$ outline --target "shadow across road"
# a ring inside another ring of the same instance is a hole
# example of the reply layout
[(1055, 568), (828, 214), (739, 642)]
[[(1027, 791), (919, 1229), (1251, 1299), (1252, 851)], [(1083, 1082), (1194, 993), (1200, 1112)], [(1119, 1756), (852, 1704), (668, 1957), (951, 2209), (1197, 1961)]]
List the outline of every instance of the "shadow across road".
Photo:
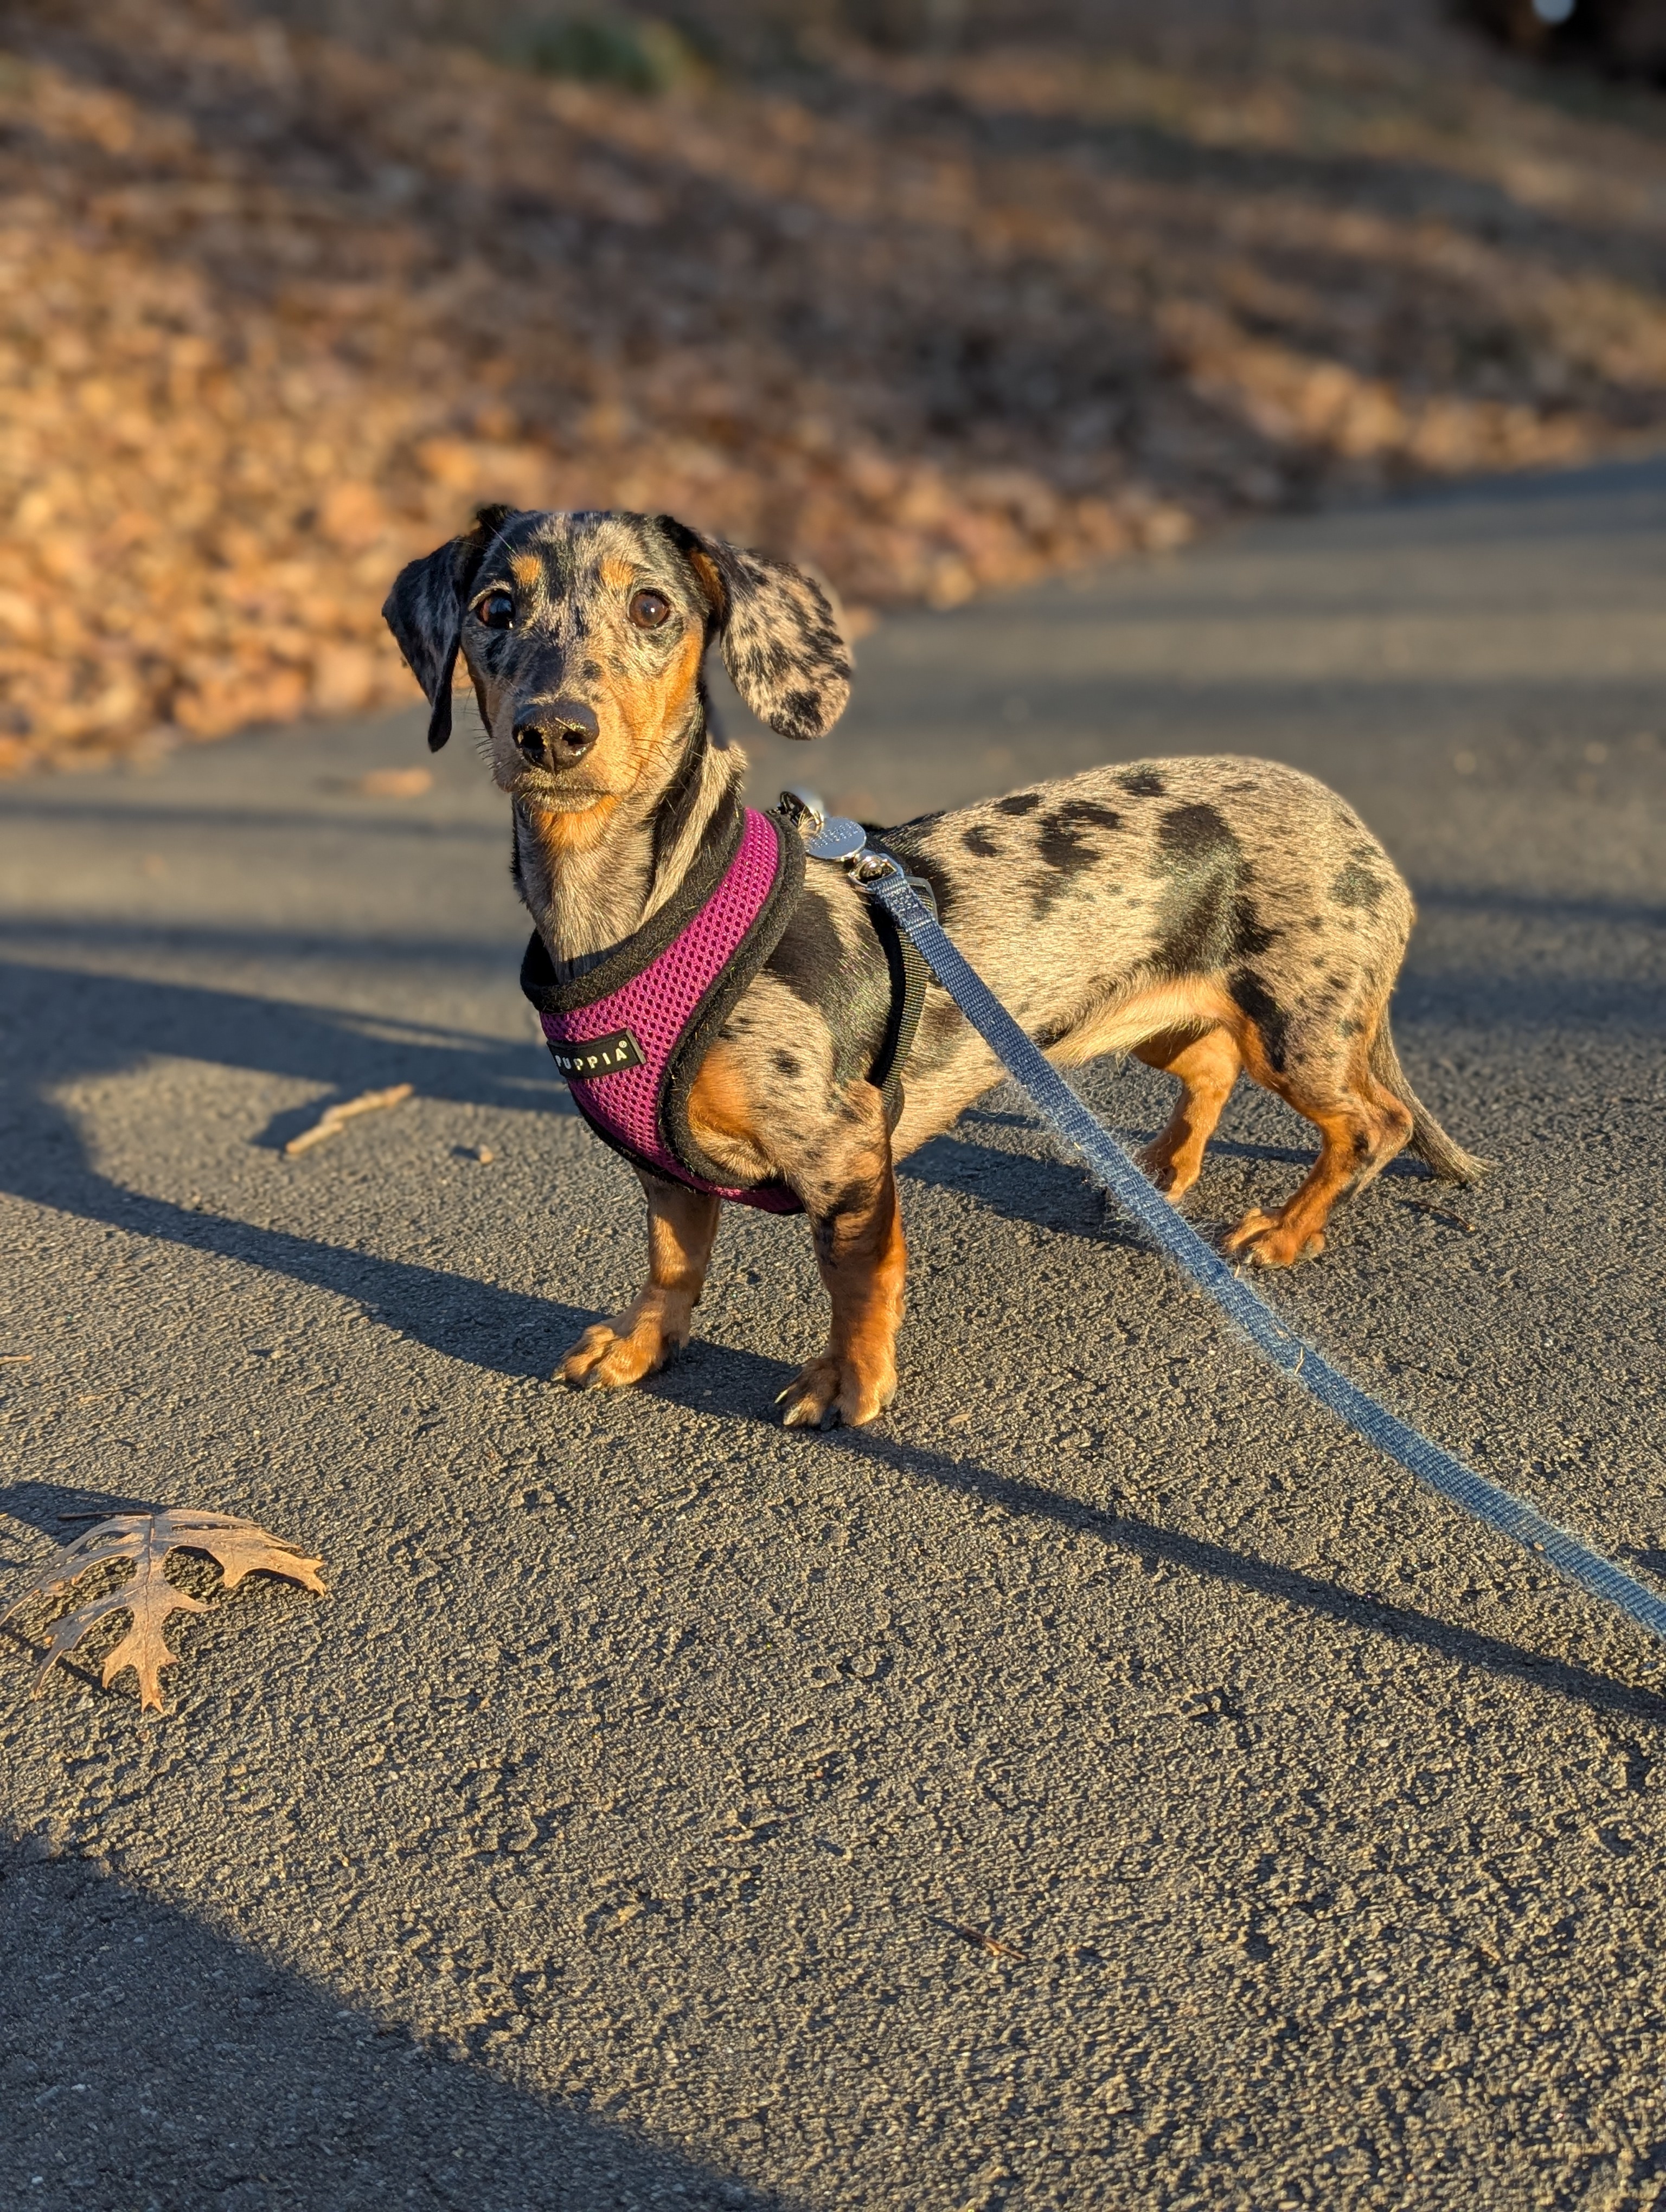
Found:
[[(591, 2110), (581, 2045), (565, 2069), (575, 2085), (560, 2098), (532, 2094), (493, 2075), (487, 2051), (424, 2048), (401, 2024), (346, 2005), (324, 1984), (60, 1849), (50, 1829), (0, 1844), (0, 2199), (9, 2207), (78, 2205), (89, 2212), (386, 2212), (393, 2205), (434, 2212), (779, 2212), (785, 2201), (690, 2160)], [(522, 2001), (559, 2032), (563, 2007), (558, 1959)]]
[[(354, 1301), (384, 1326), (453, 1360), (516, 1378), (548, 1376), (555, 1358), (598, 1314), (434, 1267), (401, 1261), (124, 1189), (91, 1165), (75, 1127), (46, 1094), (55, 1083), (129, 1065), (145, 1051), (174, 1052), (357, 1089), (406, 1079), (431, 1096), (524, 1108), (530, 1101), (506, 1069), (526, 1065), (532, 1049), (436, 1031), (392, 1045), (328, 1011), (239, 994), (15, 964), (0, 966), (0, 1023), (28, 1040), (31, 1084), (12, 1083), (0, 1119), (0, 1185), (18, 1195), (122, 1231), (235, 1260)], [(832, 1432), (834, 1448), (1152, 1559), (1535, 1686), (1599, 1709), (1666, 1722), (1666, 1703), (1632, 1686), (1313, 1576), (1056, 1493), (1026, 1480), (921, 1449), (879, 1431)], [(1016, 1218), (1104, 1237), (1097, 1194), (1077, 1168), (1022, 1153), (937, 1141), (910, 1164), (921, 1179), (953, 1184)], [(718, 1400), (725, 1416), (775, 1428), (775, 1400), (793, 1371), (782, 1363), (700, 1340), (690, 1356), (647, 1387), (703, 1416)], [(79, 1498), (31, 1485), (9, 1509), (51, 1534)], [(1248, 1158), (1289, 1158), (1281, 1147), (1230, 1145)], [(62, 1018), (65, 982), (75, 991), (76, 1019)], [(1015, 1118), (997, 1112), (980, 1118), (995, 1125)]]

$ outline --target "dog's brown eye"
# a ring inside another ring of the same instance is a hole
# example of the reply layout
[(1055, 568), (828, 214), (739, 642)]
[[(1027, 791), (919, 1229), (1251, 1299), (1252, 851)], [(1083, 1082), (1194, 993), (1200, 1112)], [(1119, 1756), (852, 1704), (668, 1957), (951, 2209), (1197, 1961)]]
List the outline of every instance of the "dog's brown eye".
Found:
[(511, 593), (503, 590), (495, 590), (488, 592), (477, 605), (475, 611), (477, 618), (484, 626), (496, 629), (506, 629), (513, 625), (514, 605)]
[(641, 589), (633, 595), (629, 607), (631, 620), (639, 627), (648, 629), (662, 626), (672, 611), (670, 602), (664, 595), (653, 589)]

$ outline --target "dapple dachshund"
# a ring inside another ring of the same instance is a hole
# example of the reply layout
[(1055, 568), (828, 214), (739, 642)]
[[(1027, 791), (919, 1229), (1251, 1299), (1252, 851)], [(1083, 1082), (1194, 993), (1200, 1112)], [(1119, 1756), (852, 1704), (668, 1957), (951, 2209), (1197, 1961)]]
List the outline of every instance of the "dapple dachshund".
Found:
[[(1181, 1083), (1174, 1115), (1142, 1156), (1148, 1175), (1177, 1200), (1197, 1180), (1206, 1146), (1241, 1070), (1310, 1119), (1320, 1134), (1316, 1164), (1284, 1205), (1245, 1214), (1225, 1249), (1271, 1267), (1319, 1254), (1333, 1206), (1363, 1188), (1408, 1143), (1438, 1177), (1466, 1182), (1480, 1171), (1415, 1097), (1396, 1058), (1387, 1012), (1414, 913), (1408, 889), (1382, 848), (1337, 795), (1289, 767), (1219, 757), (1111, 765), (912, 822), (886, 834), (887, 848), (933, 888), (941, 921), (970, 963), (1057, 1064), (1128, 1052)], [(824, 735), (847, 703), (850, 659), (824, 592), (797, 569), (698, 533), (666, 516), (486, 508), (467, 532), (401, 572), (384, 613), (431, 706), (430, 744), (446, 741), (459, 656), (475, 689), (496, 780), (512, 802), (514, 878), (556, 978), (581, 977), (673, 898), (720, 815), (732, 818), (745, 761), (714, 733), (702, 663), (714, 641), (740, 696), (764, 723), (793, 739)], [(807, 1211), (831, 1311), (830, 1340), (784, 1393), (788, 1425), (871, 1422), (893, 1395), (906, 1263), (893, 1164), (948, 1127), (1003, 1074), (998, 1061), (940, 988), (931, 986), (906, 1067), (904, 1103), (893, 1129), (868, 1073), (891, 1009), (892, 973), (862, 892), (836, 866), (814, 862), (785, 932), (707, 1048), (687, 1098), (687, 1122), (703, 1153), (738, 1184), (784, 1183)], [(720, 1198), (648, 1172), (648, 1281), (626, 1310), (586, 1331), (559, 1370), (569, 1384), (622, 1387), (649, 1375), (687, 1340), (720, 1222)]]

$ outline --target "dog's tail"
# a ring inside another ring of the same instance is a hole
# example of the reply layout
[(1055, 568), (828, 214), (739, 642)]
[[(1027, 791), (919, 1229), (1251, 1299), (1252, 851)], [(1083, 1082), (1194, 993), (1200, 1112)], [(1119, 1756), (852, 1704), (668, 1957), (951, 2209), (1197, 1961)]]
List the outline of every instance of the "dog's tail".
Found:
[(1385, 1006), (1371, 1047), (1369, 1062), (1371, 1075), (1409, 1110), (1414, 1119), (1409, 1145), (1438, 1179), (1465, 1185), (1478, 1182), (1493, 1163), (1469, 1154), (1454, 1142), (1413, 1091), (1400, 1062), (1393, 1039), (1388, 1012)]

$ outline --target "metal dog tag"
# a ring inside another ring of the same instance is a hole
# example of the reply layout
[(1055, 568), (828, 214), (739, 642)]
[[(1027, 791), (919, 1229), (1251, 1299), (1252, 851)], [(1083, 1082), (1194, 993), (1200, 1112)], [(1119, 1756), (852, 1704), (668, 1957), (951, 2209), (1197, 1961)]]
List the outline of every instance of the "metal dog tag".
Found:
[(811, 856), (825, 860), (842, 861), (851, 858), (861, 851), (866, 842), (866, 833), (860, 823), (847, 817), (831, 816), (825, 818), (818, 830), (806, 841), (806, 850)]

